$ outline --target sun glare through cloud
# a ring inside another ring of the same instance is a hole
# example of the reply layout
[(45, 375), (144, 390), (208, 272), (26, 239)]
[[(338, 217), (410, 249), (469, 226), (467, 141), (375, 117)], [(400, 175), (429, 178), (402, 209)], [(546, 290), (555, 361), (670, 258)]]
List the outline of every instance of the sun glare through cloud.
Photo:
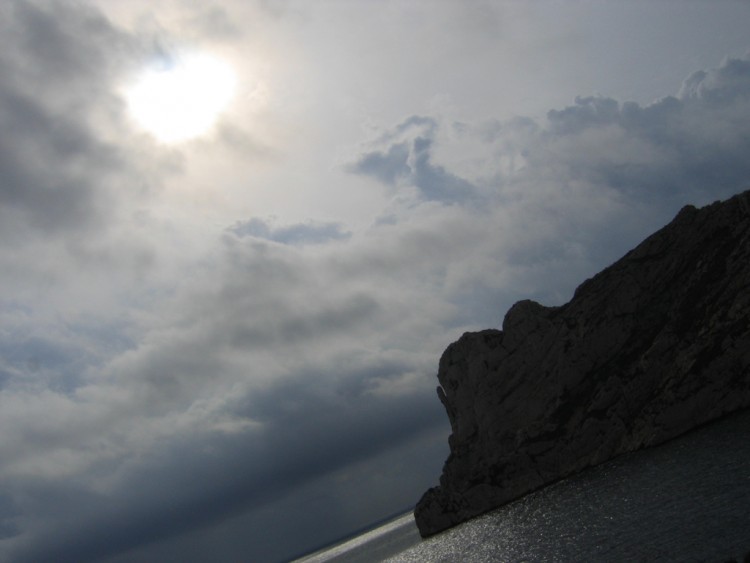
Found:
[(126, 90), (125, 95), (130, 115), (138, 126), (149, 133), (162, 143), (178, 143), (199, 137), (209, 132), (234, 96), (237, 76), (231, 66), (223, 60), (207, 54), (191, 54), (177, 57), (165, 64), (161, 64), (144, 70), (131, 87)]

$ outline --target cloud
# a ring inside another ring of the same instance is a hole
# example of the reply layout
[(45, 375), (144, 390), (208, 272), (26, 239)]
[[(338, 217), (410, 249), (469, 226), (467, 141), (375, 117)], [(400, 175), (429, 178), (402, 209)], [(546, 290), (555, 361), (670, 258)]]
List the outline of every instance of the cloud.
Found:
[[(117, 86), (143, 57), (146, 50), (139, 39), (117, 28), (93, 8), (78, 3), (69, 5), (59, 2), (23, 2), (14, 0), (4, 4), (0, 14), (0, 31), (7, 42), (0, 56), (0, 127), (3, 131), (0, 146), (0, 279), (9, 297), (17, 303), (34, 302), (32, 316), (39, 318), (68, 308), (80, 316), (97, 311), (104, 314), (120, 294), (145, 276), (153, 276), (159, 249), (139, 225), (142, 208), (166, 174), (168, 158), (162, 153), (144, 151), (144, 143), (129, 127)], [(103, 325), (111, 325), (111, 319), (100, 319)]]
[(0, 143), (0, 166), (5, 180), (0, 189), (0, 201), (3, 205), (4, 232), (9, 233), (9, 227), (20, 228), (19, 220), (42, 232), (55, 232), (65, 229), (78, 229), (98, 220), (103, 194), (97, 193), (88, 178), (82, 178), (75, 170), (76, 164), (85, 166), (113, 159), (113, 155), (104, 147), (96, 143), (72, 120), (52, 115), (44, 108), (31, 102), (24, 96), (5, 86), (0, 93), (0, 123), (6, 133)]
[[(115, 102), (104, 94), (114, 63), (103, 55), (125, 48), (126, 39), (97, 13), (83, 8), (69, 10), (54, 2), (46, 10), (31, 2), (11, 2), (4, 7), (0, 25), (7, 47), (0, 56), (0, 67), (3, 77), (0, 87), (0, 125), (4, 132), (0, 145), (0, 170), (4, 179), (0, 187), (0, 197), (3, 231), (6, 236), (13, 236), (15, 230), (29, 228), (44, 233), (77, 231), (99, 223), (113, 202), (105, 187), (110, 183), (107, 174), (122, 167), (121, 157), (115, 147), (101, 140), (90, 128), (92, 102), (99, 106)], [(45, 86), (42, 90), (38, 87), (41, 80)]]
[[(566, 179), (592, 182), (631, 196), (649, 200), (677, 197), (684, 199), (686, 194), (707, 194), (727, 196), (747, 185), (750, 177), (750, 165), (742, 156), (750, 147), (746, 134), (748, 120), (745, 116), (750, 98), (744, 91), (740, 81), (730, 95), (725, 88), (710, 90), (698, 85), (696, 91), (705, 92), (699, 97), (683, 99), (668, 97), (644, 107), (631, 103), (618, 104), (615, 100), (600, 98), (577, 99), (575, 106), (548, 115), (549, 137), (542, 140), (539, 149), (539, 160), (531, 165), (544, 162), (547, 167), (558, 165)], [(716, 72), (720, 75), (729, 67), (742, 67), (730, 59)], [(719, 92), (723, 102), (717, 105), (712, 92)]]
[(403, 142), (390, 145), (386, 152), (380, 151), (375, 151), (364, 154), (356, 163), (352, 164), (349, 168), (350, 172), (371, 176), (377, 179), (384, 184), (392, 186), (396, 184), (400, 179), (408, 177), (412, 171), (408, 164), (410, 153), (409, 143)]
[(696, 71), (685, 80), (678, 95), (682, 101), (697, 100), (714, 104), (731, 103), (742, 99), (747, 100), (750, 96), (750, 60), (746, 58), (742, 59), (728, 57), (719, 68), (706, 71)]
[(476, 188), (470, 183), (449, 172), (443, 167), (432, 162), (432, 151), (435, 133), (438, 127), (437, 120), (419, 116), (412, 116), (380, 136), (377, 144), (386, 144), (387, 148), (364, 153), (357, 160), (346, 167), (349, 172), (373, 177), (385, 185), (416, 188), (419, 199), (427, 201), (436, 201), (448, 204), (457, 204), (470, 202), (477, 198)]
[[(305, 406), (298, 419), (269, 421), (265, 432), (205, 433), (186, 434), (165, 443), (158, 453), (151, 453), (149, 462), (129, 472), (116, 489), (97, 494), (68, 483), (57, 484), (55, 498), (43, 498), (50, 493), (30, 482), (24, 491), (26, 497), (21, 508), (29, 510), (35, 502), (47, 507), (46, 514), (36, 513), (34, 519), (25, 525), (45, 541), (24, 545), (13, 553), (13, 561), (96, 560), (131, 548), (185, 533), (248, 511), (249, 506), (255, 511), (286, 493), (340, 468), (349, 466), (407, 442), (425, 428), (434, 425), (439, 413), (424, 400), (403, 403), (383, 400), (376, 402), (352, 399), (345, 407), (338, 401), (319, 404), (312, 400), (298, 403)], [(393, 409), (414, 416), (385, 416)], [(289, 389), (278, 393), (286, 399)], [(413, 429), (404, 434), (403, 428)]]
[[(346, 168), (350, 172), (375, 178), (381, 183), (399, 190), (414, 189), (418, 200), (440, 202), (446, 204), (486, 203), (496, 192), (524, 184), (554, 181), (556, 175), (558, 184), (584, 182), (649, 201), (704, 192), (731, 194), (750, 177), (750, 165), (743, 156), (747, 151), (747, 112), (750, 102), (750, 60), (727, 58), (718, 69), (696, 72), (685, 81), (677, 97), (669, 96), (645, 106), (601, 96), (576, 97), (574, 105), (558, 110), (550, 110), (542, 124), (525, 118), (516, 118), (503, 123), (487, 123), (468, 127), (470, 134), (483, 137), (496, 152), (485, 159), (497, 159), (494, 178), (463, 177), (434, 162), (434, 146), (450, 142), (436, 119), (414, 116), (382, 134), (375, 143), (382, 148), (366, 151)], [(466, 136), (467, 124), (458, 128)]]
[(268, 222), (258, 218), (248, 220), (237, 223), (227, 230), (238, 237), (250, 236), (290, 245), (320, 244), (337, 240), (348, 240), (351, 236), (351, 232), (344, 231), (344, 226), (339, 223), (327, 222), (323, 223), (314, 221), (278, 227), (274, 226)]
[(200, 37), (223, 41), (235, 39), (242, 35), (243, 31), (231, 17), (226, 10), (216, 5), (211, 5), (207, 6), (198, 6), (190, 7), (196, 12), (189, 17), (187, 22), (188, 26), (196, 28)]
[[(29, 447), (17, 449), (3, 469), (3, 478), (23, 501), (15, 509), (27, 514), (25, 534), (46, 540), (27, 543), (18, 537), (11, 559), (15, 561), (80, 560), (91, 560), (198, 528), (259, 508), (310, 481), (360, 461), (376, 457), (446, 421), (431, 394), (420, 392), (433, 386), (425, 368), (432, 354), (409, 350), (411, 339), (397, 325), (399, 311), (388, 305), (384, 311), (377, 301), (389, 292), (367, 286), (366, 271), (357, 269), (335, 284), (335, 271), (310, 262), (325, 259), (306, 257), (287, 247), (256, 242), (249, 239), (227, 239), (221, 259), (203, 272), (196, 272), (191, 286), (137, 344), (91, 375), (68, 396), (13, 393), (2, 407), (3, 425), (13, 425), (16, 434), (31, 436)], [(394, 349), (383, 355), (362, 343), (380, 341), (390, 325), (396, 330), (388, 335), (405, 348), (400, 354)], [(415, 385), (382, 392), (415, 372), (419, 374)], [(33, 420), (43, 414), (66, 424), (50, 428)], [(24, 399), (23, 410), (7, 407)], [(223, 276), (214, 276), (216, 267), (223, 269)], [(86, 474), (85, 486), (77, 480)]]
[[(0, 561), (108, 560), (112, 561), (281, 559), (409, 504), (434, 480), (446, 453), (447, 420), (434, 394), (436, 362), (443, 349), (463, 331), (499, 325), (506, 310), (518, 298), (533, 298), (552, 305), (569, 299), (574, 287), (669, 219), (683, 203), (702, 204), (740, 190), (748, 183), (748, 59), (728, 59), (717, 69), (691, 75), (679, 95), (643, 105), (598, 96), (577, 98), (570, 107), (550, 111), (545, 118), (451, 122), (448, 118), (414, 115), (374, 135), (348, 167), (352, 182), (373, 178), (393, 196), (370, 224), (253, 218), (271, 180), (262, 166), (286, 164), (282, 149), (272, 164), (256, 160), (240, 174), (215, 173), (230, 160), (219, 149), (213, 169), (188, 149), (160, 150), (126, 128), (114, 82), (149, 52), (149, 39), (129, 34), (80, 4), (13, 2), (0, 7), (0, 30), (6, 39), (0, 59), (0, 120), (6, 133), (0, 141), (0, 276), (5, 290), (0, 303)], [(209, 36), (236, 37), (229, 12), (209, 8), (189, 24)], [(310, 191), (330, 184), (327, 178), (310, 178)], [(181, 175), (197, 169), (198, 180), (191, 184)], [(200, 190), (205, 183), (225, 190)], [(240, 184), (243, 198), (229, 187)]]

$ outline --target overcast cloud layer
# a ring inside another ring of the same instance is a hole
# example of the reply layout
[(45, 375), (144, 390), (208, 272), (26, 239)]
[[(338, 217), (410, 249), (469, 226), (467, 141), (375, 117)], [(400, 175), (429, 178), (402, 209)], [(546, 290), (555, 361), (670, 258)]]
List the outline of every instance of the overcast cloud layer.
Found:
[[(608, 3), (565, 9), (552, 3), (413, 3), (179, 2), (86, 3), (9, 0), (0, 6), (0, 449), (0, 561), (273, 561), (290, 557), (399, 510), (407, 510), (436, 479), (447, 452), (448, 421), (434, 392), (439, 355), (462, 331), (500, 326), (505, 311), (518, 299), (532, 298), (550, 306), (566, 302), (576, 286), (670, 220), (684, 204), (702, 205), (750, 188), (750, 61), (740, 40), (750, 16), (747, 3), (663, 4), (624, 8)], [(182, 145), (162, 146), (132, 125), (122, 89), (150, 59), (186, 46), (212, 49), (236, 65), (242, 82), (239, 97), (212, 136)], [(654, 55), (624, 64), (620, 50), (608, 60), (597, 48), (608, 30), (640, 22), (638, 50), (652, 45)], [(665, 66), (677, 44), (696, 61), (701, 52), (713, 56), (705, 68), (693, 67), (656, 95), (649, 89), (674, 70)], [(624, 94), (593, 94), (592, 75)], [(708, 27), (713, 37), (691, 40), (691, 31)]]

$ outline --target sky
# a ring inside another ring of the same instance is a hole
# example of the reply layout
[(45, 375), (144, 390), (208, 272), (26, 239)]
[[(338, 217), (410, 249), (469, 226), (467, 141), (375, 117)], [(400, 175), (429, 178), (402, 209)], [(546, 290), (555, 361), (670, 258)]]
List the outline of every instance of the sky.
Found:
[(413, 505), (437, 479), (448, 452), (449, 423), (435, 392), (439, 354), (465, 331), (499, 327), (508, 308), (520, 298), (558, 306), (571, 298), (575, 287), (669, 221), (684, 204), (703, 205), (750, 188), (750, 3), (737, 1), (617, 1), (265, 0), (6, 0), (0, 4), (0, 408), (0, 562), (282, 561)]

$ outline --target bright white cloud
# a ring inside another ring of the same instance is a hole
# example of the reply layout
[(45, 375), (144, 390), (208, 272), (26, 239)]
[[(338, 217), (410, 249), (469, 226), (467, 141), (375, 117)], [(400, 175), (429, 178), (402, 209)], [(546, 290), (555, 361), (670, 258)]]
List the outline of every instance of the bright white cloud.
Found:
[(209, 133), (235, 94), (236, 80), (234, 72), (226, 62), (204, 53), (173, 54), (168, 60), (144, 69), (124, 93), (130, 113), (138, 125), (163, 143), (174, 143), (189, 140)]

